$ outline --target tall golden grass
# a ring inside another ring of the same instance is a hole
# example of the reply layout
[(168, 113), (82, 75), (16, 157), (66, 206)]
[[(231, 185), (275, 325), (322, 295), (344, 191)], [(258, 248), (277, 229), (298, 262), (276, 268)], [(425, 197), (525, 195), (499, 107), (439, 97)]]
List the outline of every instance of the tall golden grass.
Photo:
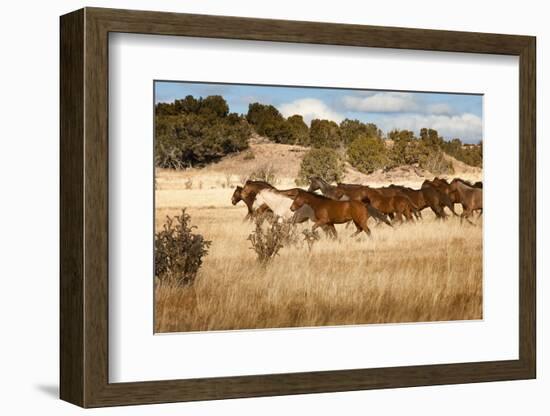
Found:
[[(167, 215), (176, 215), (185, 206), (197, 231), (213, 242), (193, 287), (181, 287), (157, 283), (155, 290), (155, 332), (167, 332), (321, 326), (482, 319), (482, 233), (481, 220), (474, 226), (463, 224), (455, 217), (443, 222), (436, 220), (427, 210), (423, 211), (424, 219), (414, 224), (399, 225), (392, 229), (386, 225), (376, 226), (371, 221), (372, 237), (350, 238), (355, 227), (336, 226), (340, 236), (336, 242), (323, 237), (310, 251), (305, 242), (281, 250), (280, 255), (265, 267), (259, 265), (247, 239), (255, 225), (243, 221), (246, 211), (244, 205), (232, 206), (230, 200), (233, 189), (227, 186), (213, 189), (161, 189), (156, 192), (156, 229), (160, 229)], [(311, 227), (307, 224), (298, 227)]]

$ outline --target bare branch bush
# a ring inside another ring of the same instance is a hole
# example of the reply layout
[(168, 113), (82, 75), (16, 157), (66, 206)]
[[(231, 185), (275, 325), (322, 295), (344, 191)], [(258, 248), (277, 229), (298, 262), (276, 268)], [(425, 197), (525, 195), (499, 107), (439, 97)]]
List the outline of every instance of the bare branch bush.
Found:
[(212, 242), (207, 240), (200, 234), (192, 233), (196, 226), (190, 226), (190, 217), (183, 208), (181, 215), (173, 217), (168, 217), (162, 231), (155, 234), (155, 275), (159, 280), (164, 282), (175, 283), (179, 285), (192, 285), (197, 278), (197, 274), (202, 264), (202, 258), (208, 254), (208, 249)]
[(249, 175), (248, 179), (258, 181), (263, 181), (275, 186), (279, 183), (279, 179), (276, 171), (272, 165), (264, 165), (266, 166), (261, 166), (257, 168)]
[(299, 240), (295, 225), (291, 222), (287, 221), (273, 221), (264, 226), (265, 216), (260, 216), (255, 219), (255, 230), (247, 237), (253, 247), (249, 247), (257, 253), (257, 259), (259, 263), (265, 266), (276, 257), (281, 249), (286, 246), (298, 244)]
[(317, 230), (312, 231), (308, 229), (301, 231), (304, 236), (304, 240), (307, 244), (308, 245), (308, 249), (311, 251), (315, 243), (320, 240), (320, 236)]

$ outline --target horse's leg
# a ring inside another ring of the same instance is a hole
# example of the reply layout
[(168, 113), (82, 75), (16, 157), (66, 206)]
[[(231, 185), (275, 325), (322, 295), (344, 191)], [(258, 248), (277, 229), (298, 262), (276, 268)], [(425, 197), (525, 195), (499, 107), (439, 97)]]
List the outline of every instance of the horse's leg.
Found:
[(468, 208), (466, 207), (464, 207), (463, 211), (460, 216), (460, 222), (462, 226), (463, 220), (464, 220), (473, 225), (473, 224), (469, 219), (468, 217), (470, 216), (472, 211)]
[(403, 222), (403, 217), (401, 212), (400, 211), (396, 211), (396, 221), (398, 221), (401, 225)]
[(441, 219), (441, 216), (439, 208), (438, 209), (437, 205), (430, 205), (430, 208), (433, 212), (436, 218), (437, 219)]
[(475, 225), (469, 218), (473, 213), (472, 209), (468, 208), (467, 207), (463, 213), (462, 212), (461, 218), (463, 217), (469, 224), (474, 225)]
[(367, 218), (366, 218), (361, 222), (360, 227), (370, 238), (371, 235), (371, 231), (368, 226), (367, 220), (369, 219)]
[(325, 225), (324, 225), (320, 227), (323, 231), (326, 237), (328, 238), (332, 238), (333, 236), (332, 231), (331, 231), (329, 226)]
[(448, 217), (445, 211), (445, 206), (443, 205), (439, 205), (440, 219), (443, 220), (447, 220)]
[(330, 232), (332, 234), (332, 238), (336, 240), (338, 235), (335, 227), (334, 224), (327, 224), (327, 228)]
[(411, 215), (411, 211), (407, 205), (404, 210), (404, 215), (408, 223), (409, 222), (414, 222), (414, 219), (412, 213)]
[(318, 220), (313, 224), (311, 231), (314, 232), (315, 232), (316, 229), (320, 227), (321, 227), (326, 233), (329, 228), (328, 223), (327, 225), (326, 221)]
[(351, 238), (353, 238), (357, 236), (357, 235), (363, 231), (363, 229), (360, 224), (360, 223), (354, 220), (353, 221), (353, 222), (356, 228), (356, 230), (351, 236)]
[(315, 232), (316, 229), (320, 227), (325, 233), (327, 237), (335, 239), (336, 237), (337, 239), (337, 233), (335, 228), (333, 224), (328, 223), (325, 221), (317, 220), (312, 227), (311, 232)]

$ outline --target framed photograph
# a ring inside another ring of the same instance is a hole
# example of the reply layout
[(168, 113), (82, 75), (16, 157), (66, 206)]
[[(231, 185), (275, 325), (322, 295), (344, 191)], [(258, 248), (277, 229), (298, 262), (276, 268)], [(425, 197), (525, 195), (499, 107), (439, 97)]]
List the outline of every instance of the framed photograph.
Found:
[(91, 8), (61, 16), (61, 211), (60, 398), (83, 407), (92, 407), (528, 379), (536, 377), (535, 288), (536, 209), (535, 172), (535, 37)]

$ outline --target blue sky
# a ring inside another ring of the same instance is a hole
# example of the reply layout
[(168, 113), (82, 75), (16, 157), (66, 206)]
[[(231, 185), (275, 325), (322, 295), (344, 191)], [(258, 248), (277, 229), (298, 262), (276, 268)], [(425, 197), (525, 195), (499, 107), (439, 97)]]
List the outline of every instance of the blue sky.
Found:
[(286, 117), (295, 114), (301, 114), (308, 125), (313, 118), (325, 118), (339, 122), (346, 118), (376, 123), (385, 133), (395, 128), (413, 130), (416, 134), (423, 127), (434, 128), (446, 139), (459, 138), (468, 143), (478, 143), (482, 138), (482, 95), (361, 90), (326, 88), (312, 88), (272, 86), (155, 81), (155, 102), (171, 102), (191, 94), (197, 98), (212, 95), (222, 95), (228, 103), (231, 112), (246, 114), (250, 103), (257, 102), (274, 105)]

